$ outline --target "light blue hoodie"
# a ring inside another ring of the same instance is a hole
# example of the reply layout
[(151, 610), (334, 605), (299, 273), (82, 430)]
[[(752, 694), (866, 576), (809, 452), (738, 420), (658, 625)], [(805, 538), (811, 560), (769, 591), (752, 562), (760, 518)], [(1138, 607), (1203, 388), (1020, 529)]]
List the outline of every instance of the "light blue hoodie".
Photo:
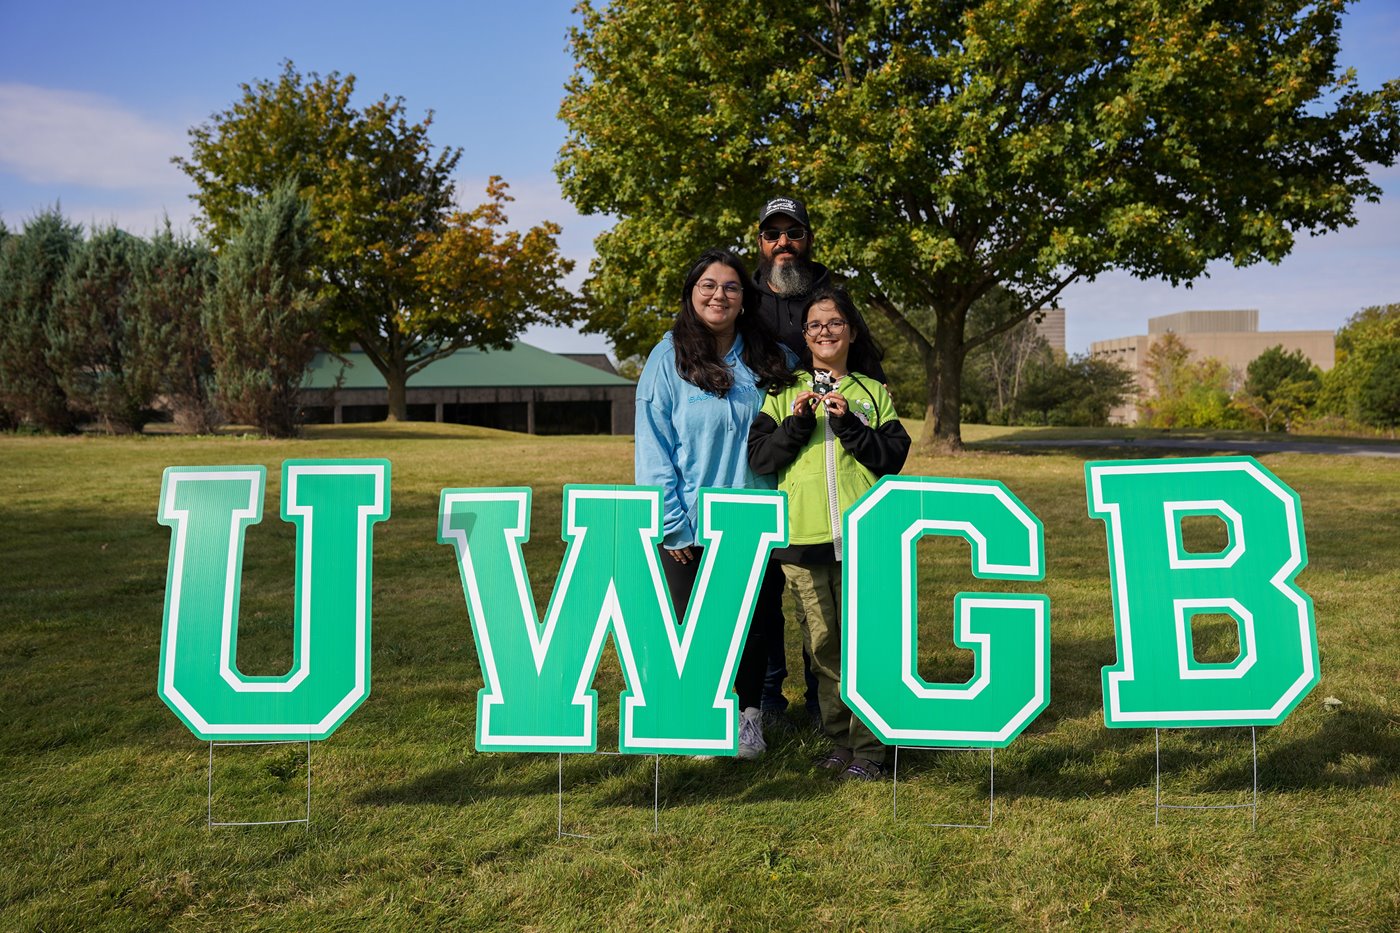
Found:
[(696, 544), (698, 490), (702, 488), (777, 488), (774, 474), (756, 474), (748, 466), (747, 441), (750, 424), (764, 402), (765, 392), (755, 385), (755, 375), (742, 360), (743, 336), (736, 333), (735, 342), (723, 360), (734, 375), (734, 385), (722, 399), (682, 379), (676, 371), (675, 352), (670, 333), (649, 354), (636, 391), (635, 484), (660, 487), (663, 491), (664, 547), (675, 550)]

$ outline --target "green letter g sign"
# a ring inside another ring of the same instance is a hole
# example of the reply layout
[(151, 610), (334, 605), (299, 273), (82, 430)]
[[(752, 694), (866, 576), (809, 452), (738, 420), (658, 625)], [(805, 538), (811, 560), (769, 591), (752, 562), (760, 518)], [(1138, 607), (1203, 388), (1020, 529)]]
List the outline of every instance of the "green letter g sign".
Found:
[(282, 517), (297, 525), (296, 587), (292, 665), (284, 676), (247, 676), (236, 668), (236, 638), (245, 528), (261, 521), (265, 471), (261, 466), (209, 467), (169, 467), (164, 474), (158, 522), (172, 528), (158, 694), (200, 739), (324, 739), (332, 733), (369, 694), (372, 527), (389, 516), (389, 463), (384, 460), (302, 460), (283, 463)]
[(1000, 593), (959, 593), (955, 598), (955, 645), (973, 652), (975, 673), (965, 684), (928, 683), (918, 672), (917, 542), (926, 535), (958, 536), (970, 543), (973, 575), (982, 579), (1039, 580), (1044, 577), (1043, 528), (1039, 520), (1000, 482), (889, 476), (882, 478), (845, 516), (847, 554), (845, 559), (842, 694), (849, 707), (886, 743), (910, 746), (1005, 747), (1049, 704), (1049, 600), (1043, 595)]

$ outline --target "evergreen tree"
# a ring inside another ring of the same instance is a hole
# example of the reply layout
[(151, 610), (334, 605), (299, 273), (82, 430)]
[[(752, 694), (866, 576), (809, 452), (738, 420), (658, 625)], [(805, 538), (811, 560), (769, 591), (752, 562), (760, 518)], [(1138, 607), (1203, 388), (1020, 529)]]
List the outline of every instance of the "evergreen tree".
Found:
[(131, 310), (135, 317), (137, 353), (132, 365), (134, 374), (150, 393), (162, 395), (182, 430), (206, 434), (219, 422), (212, 398), (212, 359), (202, 320), (207, 296), (213, 285), (214, 259), (212, 252), (202, 243), (172, 234), (168, 225), (149, 242), (136, 268)]
[(82, 244), (81, 228), (65, 220), (57, 207), (38, 215), (25, 225), (22, 233), (9, 235), (0, 244), (0, 403), (14, 421), (25, 422), (45, 431), (65, 433), (75, 430), (77, 420), (67, 404), (66, 395), (48, 359), (48, 321), (52, 311), (54, 292), (73, 252)]
[(320, 342), (321, 308), (309, 275), (314, 245), (310, 210), (291, 184), (285, 184), (241, 210), (239, 231), (218, 251), (217, 279), (204, 319), (213, 363), (216, 400), (234, 421), (251, 424), (272, 437), (293, 436), (299, 429), (296, 395)]
[[(18, 424), (18, 418), (13, 411), (5, 402), (3, 393), (0, 393), (0, 430), (13, 430)], [(5, 244), (10, 236), (10, 232), (2, 217), (0, 220), (0, 268), (3, 268)]]
[(74, 251), (55, 292), (52, 312), (45, 327), (49, 345), (47, 358), (67, 396), (70, 409), (95, 421), (112, 433), (137, 433), (152, 416), (153, 387), (141, 381), (131, 366), (139, 350), (131, 306), (134, 274), (146, 242), (112, 226), (97, 231)]

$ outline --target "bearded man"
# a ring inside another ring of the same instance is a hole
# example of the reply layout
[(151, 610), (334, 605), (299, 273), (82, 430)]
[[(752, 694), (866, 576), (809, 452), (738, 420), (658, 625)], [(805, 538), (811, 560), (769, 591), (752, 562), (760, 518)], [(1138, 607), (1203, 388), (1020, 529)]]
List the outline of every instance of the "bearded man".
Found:
[(803, 349), (802, 316), (806, 299), (818, 284), (828, 284), (830, 277), (829, 270), (811, 259), (814, 238), (805, 204), (793, 198), (777, 197), (766, 202), (760, 213), (758, 227), (759, 260), (755, 280), (762, 297), (759, 312), (762, 319), (789, 349), (799, 353)]
[[(758, 227), (759, 259), (755, 279), (761, 298), (759, 316), (789, 349), (800, 356), (805, 346), (802, 321), (808, 297), (819, 288), (828, 285), (831, 279), (829, 269), (812, 259), (814, 235), (805, 204), (793, 197), (776, 197), (766, 202), (760, 212)], [(882, 383), (887, 382), (883, 368), (877, 363), (868, 374)]]

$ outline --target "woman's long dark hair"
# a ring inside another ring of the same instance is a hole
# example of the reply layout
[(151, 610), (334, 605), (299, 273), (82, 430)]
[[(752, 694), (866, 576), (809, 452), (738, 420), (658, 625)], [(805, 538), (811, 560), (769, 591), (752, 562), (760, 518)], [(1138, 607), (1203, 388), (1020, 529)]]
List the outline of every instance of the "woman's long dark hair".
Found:
[(742, 360), (754, 372), (759, 388), (791, 385), (795, 379), (787, 364), (787, 359), (776, 338), (757, 315), (760, 295), (741, 260), (729, 250), (715, 248), (704, 251), (694, 262), (684, 281), (681, 307), (671, 331), (677, 372), (684, 380), (718, 397), (724, 397), (733, 386), (733, 374), (717, 351), (713, 334), (698, 317), (692, 302), (692, 291), (707, 269), (715, 263), (722, 263), (735, 271), (744, 289), (742, 307), (736, 322), (736, 333), (743, 336)]
[[(847, 291), (840, 286), (828, 285), (818, 289), (809, 297), (803, 310), (802, 321), (805, 326), (809, 312), (816, 303), (828, 300), (833, 302), (851, 330), (851, 344), (847, 361), (847, 371), (868, 374), (885, 357), (885, 350), (871, 332)], [(799, 354), (801, 367), (808, 369), (812, 367), (811, 352), (804, 339)]]

